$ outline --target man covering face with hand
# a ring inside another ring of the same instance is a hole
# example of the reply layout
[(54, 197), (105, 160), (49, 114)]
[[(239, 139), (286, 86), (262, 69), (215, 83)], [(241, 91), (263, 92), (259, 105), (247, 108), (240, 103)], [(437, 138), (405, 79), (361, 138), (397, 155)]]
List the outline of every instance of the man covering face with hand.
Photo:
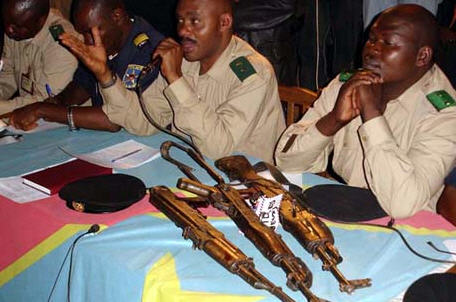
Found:
[[(180, 43), (168, 38), (159, 45), (152, 56), (161, 58), (161, 76), (145, 91), (143, 96), (148, 110), (153, 118), (164, 127), (171, 123), (173, 131), (188, 135), (204, 154), (212, 158), (217, 158), (228, 155), (235, 151), (243, 152), (271, 162), (273, 149), (278, 137), (284, 128), (284, 119), (278, 95), (277, 84), (273, 70), (269, 62), (246, 43), (232, 34), (232, 13), (230, 0), (179, 0), (176, 12), (178, 34), (180, 38)], [(63, 40), (96, 76), (102, 87), (101, 92), (105, 101), (103, 109), (110, 121), (123, 127), (133, 134), (149, 135), (157, 131), (143, 115), (135, 93), (125, 89), (118, 78), (113, 75), (106, 66), (106, 56), (103, 56), (103, 43), (95, 36), (95, 47), (87, 49), (81, 48), (80, 42), (67, 35)]]

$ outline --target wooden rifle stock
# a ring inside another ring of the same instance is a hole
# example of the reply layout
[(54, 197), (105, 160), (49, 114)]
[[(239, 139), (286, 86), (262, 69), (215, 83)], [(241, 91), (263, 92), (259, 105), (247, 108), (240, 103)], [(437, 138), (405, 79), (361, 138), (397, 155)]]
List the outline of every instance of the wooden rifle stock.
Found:
[(244, 156), (230, 156), (217, 160), (215, 163), (216, 167), (228, 175), (231, 180), (236, 180), (244, 183), (247, 187), (256, 189), (258, 193), (262, 194), (269, 198), (282, 194), (283, 196), (279, 212), (280, 216), (280, 220), (284, 229), (292, 234), (309, 253), (319, 258), (323, 264), (323, 270), (330, 270), (339, 282), (339, 287), (341, 291), (349, 293), (353, 292), (357, 288), (367, 287), (371, 285), (371, 279), (347, 280), (336, 266), (343, 260), (338, 251), (334, 246), (334, 239), (331, 231), (319, 218), (310, 211), (302, 206), (290, 192), (284, 189), (282, 185), (275, 181), (264, 178), (257, 174), (255, 170)]

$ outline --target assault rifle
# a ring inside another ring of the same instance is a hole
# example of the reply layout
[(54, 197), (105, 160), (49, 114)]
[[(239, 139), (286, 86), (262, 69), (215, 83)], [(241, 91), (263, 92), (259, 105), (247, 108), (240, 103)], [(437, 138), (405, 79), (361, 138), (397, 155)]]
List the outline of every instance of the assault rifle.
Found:
[[(309, 288), (312, 282), (312, 275), (310, 271), (301, 259), (295, 256), (282, 239), (276, 232), (262, 223), (252, 210), (247, 205), (240, 192), (229, 184), (225, 183), (223, 179), (212, 167), (208, 165), (200, 155), (191, 149), (170, 141), (166, 141), (161, 146), (161, 150), (162, 158), (176, 165), (189, 179), (178, 179), (177, 187), (181, 189), (195, 194), (208, 200), (211, 205), (227, 214), (244, 234), (260, 251), (271, 263), (282, 268), (285, 272), (287, 277), (287, 286), (293, 290), (300, 290), (309, 302), (321, 302), (325, 300), (319, 298), (312, 293)], [(216, 186), (208, 186), (201, 183), (192, 173), (192, 168), (176, 160), (170, 156), (169, 151), (171, 147), (175, 147), (185, 152), (209, 174), (216, 182)]]
[[(282, 185), (275, 181), (264, 178), (257, 174), (255, 170), (244, 156), (228, 156), (220, 159), (215, 162), (216, 167), (222, 171), (228, 176), (231, 181), (236, 180), (241, 182), (247, 187), (254, 190), (250, 193), (256, 195), (263, 195), (270, 198), (282, 194), (282, 200), (279, 212), (280, 221), (284, 229), (292, 234), (309, 253), (322, 261), (322, 269), (331, 271), (339, 283), (340, 291), (350, 293), (359, 288), (367, 287), (371, 285), (371, 279), (347, 280), (336, 266), (343, 260), (338, 251), (334, 246), (334, 239), (331, 231), (317, 216), (303, 206), (304, 203), (297, 203), (298, 196), (291, 194), (290, 191), (284, 189)], [(281, 173), (278, 171), (272, 171), (276, 173)]]
[(254, 264), (251, 258), (249, 258), (236, 246), (226, 239), (224, 235), (210, 224), (199, 211), (191, 207), (184, 201), (179, 199), (166, 187), (158, 186), (151, 189), (150, 202), (158, 209), (162, 212), (179, 227), (183, 229), (183, 238), (192, 240), (194, 248), (202, 250), (207, 254), (232, 273), (239, 276), (254, 288), (259, 289), (265, 289), (282, 301), (287, 302), (294, 302), (294, 300), (284, 293), (281, 288), (276, 286), (254, 268)]

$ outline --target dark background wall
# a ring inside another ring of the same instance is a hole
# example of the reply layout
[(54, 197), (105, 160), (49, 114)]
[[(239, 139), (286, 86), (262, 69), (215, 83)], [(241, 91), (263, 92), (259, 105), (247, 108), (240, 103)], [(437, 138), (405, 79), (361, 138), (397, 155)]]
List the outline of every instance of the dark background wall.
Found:
[(174, 37), (176, 36), (175, 32), (176, 24), (175, 10), (177, 2), (177, 0), (126, 0), (125, 4), (128, 10), (133, 14), (141, 16), (147, 20), (151, 24), (159, 31), (166, 36), (170, 36)]

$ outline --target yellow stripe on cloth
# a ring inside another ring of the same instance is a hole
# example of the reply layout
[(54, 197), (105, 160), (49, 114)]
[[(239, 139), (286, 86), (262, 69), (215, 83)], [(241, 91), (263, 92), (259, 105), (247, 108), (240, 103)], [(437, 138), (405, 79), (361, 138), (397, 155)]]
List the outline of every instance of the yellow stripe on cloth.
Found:
[[(422, 227), (418, 228), (407, 225), (403, 225), (399, 224), (394, 226), (396, 229), (406, 231), (414, 235), (431, 235), (441, 237), (452, 237), (452, 238), (456, 237), (456, 231), (436, 230), (431, 229)], [(338, 223), (327, 221), (323, 221), (327, 226), (336, 227), (341, 229), (350, 230), (361, 230), (371, 232), (377, 232), (388, 233), (393, 232), (392, 230), (377, 226), (371, 225), (363, 225), (362, 223), (358, 224), (352, 223), (354, 224), (348, 223), (346, 224), (342, 223)]]
[[(86, 231), (92, 225), (86, 224), (67, 224), (37, 245), (0, 272), (0, 287), (7, 283), (43, 257), (62, 244), (77, 233), (81, 231)], [(104, 225), (103, 229), (107, 227)]]
[[(142, 295), (142, 302), (159, 302), (163, 301), (172, 302), (179, 302), (183, 301), (188, 302), (230, 302), (234, 301), (239, 302), (256, 302), (264, 299), (266, 297), (256, 296), (246, 296), (223, 294), (218, 294), (203, 292), (198, 292), (181, 290), (179, 279), (176, 272), (175, 262), (173, 257), (169, 252), (153, 265), (147, 274)], [(229, 274), (228, 270), (226, 273)]]

